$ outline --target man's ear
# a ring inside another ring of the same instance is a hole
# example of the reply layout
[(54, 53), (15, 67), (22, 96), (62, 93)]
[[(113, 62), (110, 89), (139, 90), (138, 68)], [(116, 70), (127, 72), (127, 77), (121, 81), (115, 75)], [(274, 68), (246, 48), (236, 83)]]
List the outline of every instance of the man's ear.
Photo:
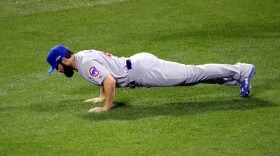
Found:
[(62, 63), (66, 65), (70, 64), (68, 59), (64, 57), (62, 59)]

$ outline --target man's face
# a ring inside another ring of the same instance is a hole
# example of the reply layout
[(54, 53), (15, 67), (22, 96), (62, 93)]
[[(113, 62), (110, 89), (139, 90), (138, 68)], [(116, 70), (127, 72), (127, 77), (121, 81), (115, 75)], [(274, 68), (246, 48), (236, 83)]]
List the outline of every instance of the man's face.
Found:
[(60, 62), (56, 68), (57, 71), (61, 73), (64, 73), (65, 76), (70, 78), (71, 77), (72, 77), (74, 73), (74, 69), (70, 66), (66, 65), (61, 62), (61, 64)]

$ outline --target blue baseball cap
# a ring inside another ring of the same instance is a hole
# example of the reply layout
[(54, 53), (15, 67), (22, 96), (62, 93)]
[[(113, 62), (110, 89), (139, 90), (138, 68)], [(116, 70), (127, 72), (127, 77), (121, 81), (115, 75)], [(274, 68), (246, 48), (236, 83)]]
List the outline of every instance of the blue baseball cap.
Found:
[(51, 66), (48, 71), (48, 73), (51, 73), (58, 65), (61, 61), (63, 57), (65, 57), (67, 50), (67, 48), (65, 46), (61, 45), (57, 45), (55, 46), (49, 50), (49, 51), (46, 58), (47, 61)]

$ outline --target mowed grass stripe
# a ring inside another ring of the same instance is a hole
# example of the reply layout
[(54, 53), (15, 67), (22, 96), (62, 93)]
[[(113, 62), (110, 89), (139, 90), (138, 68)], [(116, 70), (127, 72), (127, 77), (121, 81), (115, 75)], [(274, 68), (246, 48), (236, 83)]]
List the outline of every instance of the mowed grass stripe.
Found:
[(46, 12), (50, 12), (63, 10), (72, 9), (83, 7), (92, 7), (98, 5), (108, 5), (116, 3), (120, 3), (128, 0), (93, 0), (95, 1), (85, 0), (74, 1), (62, 0), (58, 1), (52, 0), (26, 0), (24, 1), (1, 1), (0, 3), (0, 7), (2, 10), (0, 14), (0, 18), (2, 17), (19, 16), (32, 14)]

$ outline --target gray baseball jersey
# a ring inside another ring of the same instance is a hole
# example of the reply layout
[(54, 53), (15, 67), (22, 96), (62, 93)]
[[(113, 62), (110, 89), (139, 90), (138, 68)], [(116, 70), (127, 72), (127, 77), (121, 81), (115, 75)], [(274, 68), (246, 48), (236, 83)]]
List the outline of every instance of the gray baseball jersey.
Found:
[[(101, 85), (106, 76), (110, 74), (114, 77), (117, 83), (117, 87), (125, 87), (129, 85), (129, 83), (133, 81), (138, 86), (154, 87), (155, 86), (168, 86), (191, 85), (203, 82), (206, 83), (215, 83), (223, 85), (234, 85), (238, 84), (247, 77), (248, 77), (252, 69), (253, 65), (249, 64), (238, 63), (234, 65), (224, 64), (215, 64), (193, 65), (188, 65), (162, 60), (149, 53), (141, 53), (134, 55), (129, 58), (125, 58), (123, 57), (119, 58), (105, 52), (93, 50), (85, 50), (74, 55), (76, 60), (78, 73), (87, 80), (97, 85)], [(127, 68), (126, 60), (130, 59), (132, 69)]]
[(126, 58), (122, 57), (120, 58), (116, 57), (111, 54), (105, 52), (93, 50), (85, 50), (79, 52), (75, 54), (75, 58), (77, 66), (78, 73), (84, 78), (92, 83), (93, 83), (100, 86), (105, 78), (107, 76), (110, 74), (114, 77), (117, 83), (117, 87), (122, 87), (127, 86), (128, 82), (128, 74), (126, 66)]

